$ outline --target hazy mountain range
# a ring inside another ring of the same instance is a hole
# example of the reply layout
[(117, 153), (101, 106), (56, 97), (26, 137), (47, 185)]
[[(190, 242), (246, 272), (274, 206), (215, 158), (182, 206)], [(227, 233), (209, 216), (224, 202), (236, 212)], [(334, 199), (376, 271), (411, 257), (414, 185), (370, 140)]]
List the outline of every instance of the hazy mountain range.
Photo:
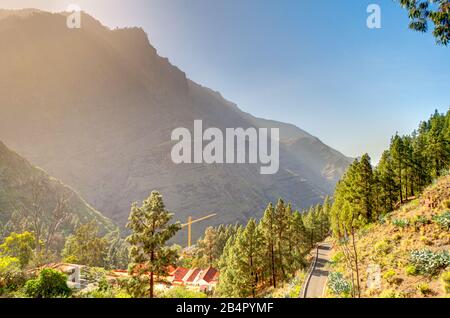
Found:
[[(82, 29), (67, 29), (65, 14), (53, 14), (37, 11), (0, 11), (0, 140), (29, 160), (80, 193), (88, 203), (121, 226), (125, 225), (132, 201), (143, 201), (154, 188), (162, 193), (168, 209), (175, 213), (176, 220), (185, 221), (190, 214), (194, 217), (216, 212), (218, 216), (195, 226), (196, 238), (206, 226), (224, 223), (245, 222), (249, 217), (261, 215), (267, 203), (282, 197), (299, 208), (317, 203), (330, 193), (351, 160), (294, 125), (256, 118), (244, 112), (216, 92), (195, 83), (165, 58), (159, 56), (142, 29), (134, 28), (110, 30), (88, 15), (82, 14)], [(179, 127), (193, 128), (194, 119), (202, 119), (205, 127), (217, 127), (223, 129), (229, 127), (279, 127), (281, 132), (280, 171), (275, 175), (260, 175), (258, 165), (233, 165), (173, 164), (169, 156), (173, 144), (170, 140), (172, 129)]]

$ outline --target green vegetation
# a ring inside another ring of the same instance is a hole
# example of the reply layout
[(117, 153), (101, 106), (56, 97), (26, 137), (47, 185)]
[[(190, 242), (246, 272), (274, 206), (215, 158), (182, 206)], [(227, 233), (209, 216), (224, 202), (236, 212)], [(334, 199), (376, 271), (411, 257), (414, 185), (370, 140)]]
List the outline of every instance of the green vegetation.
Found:
[(26, 267), (29, 263), (32, 257), (33, 253), (33, 249), (35, 245), (35, 239), (33, 234), (29, 232), (26, 232), (19, 234), (13, 232), (9, 236), (5, 238), (4, 242), (0, 246), (0, 255), (10, 256), (19, 260), (21, 268)]
[(174, 287), (166, 292), (160, 297), (163, 298), (205, 298), (208, 296), (207, 295), (201, 292), (193, 291), (188, 289), (184, 287)]
[[(330, 217), (332, 231), (338, 247), (339, 251), (343, 253), (352, 287), (352, 297), (361, 297), (360, 279), (362, 275), (360, 267), (361, 257), (357, 247), (359, 239), (363, 238), (369, 232), (367, 227), (379, 221), (382, 225), (388, 220), (387, 216), (400, 205), (407, 202), (421, 192), (435, 179), (445, 174), (450, 160), (450, 111), (445, 114), (440, 114), (436, 111), (429, 120), (420, 124), (419, 129), (409, 136), (403, 136), (395, 135), (391, 140), (389, 149), (384, 152), (377, 167), (372, 167), (370, 157), (366, 154), (353, 162), (336, 187)], [(411, 255), (412, 262), (419, 271), (432, 272), (445, 268), (447, 254), (434, 255), (418, 252)], [(412, 223), (415, 228), (429, 223), (426, 218), (418, 216), (416, 219), (394, 218), (391, 223), (396, 228), (406, 230)], [(374, 248), (376, 255), (387, 257), (390, 247), (387, 241), (379, 241)], [(441, 226), (446, 226), (446, 214), (433, 220)], [(394, 277), (386, 277), (393, 283)], [(406, 205), (406, 209), (415, 207)], [(427, 240), (427, 244), (432, 243)], [(392, 273), (388, 271), (386, 275)]]
[(411, 21), (409, 25), (410, 29), (421, 32), (428, 32), (430, 22), (434, 25), (433, 34), (438, 44), (446, 46), (450, 41), (450, 30), (449, 26), (450, 14), (450, 6), (447, 0), (399, 0), (401, 6), (407, 10)]
[(351, 285), (348, 281), (344, 279), (342, 273), (336, 272), (331, 272), (328, 277), (328, 287), (334, 295), (338, 296), (347, 297), (351, 294), (351, 289), (352, 289)]
[(444, 213), (443, 213), (440, 215), (434, 217), (433, 220), (436, 223), (441, 227), (444, 229), (449, 230), (450, 230), (450, 212), (448, 211)]
[(324, 239), (329, 234), (329, 221), (328, 216), (331, 205), (328, 197), (323, 204), (302, 213), (298, 211), (293, 211), (291, 206), (280, 199), (275, 207), (270, 203), (266, 209), (263, 218), (258, 222), (252, 218), (245, 227), (239, 227), (234, 235), (229, 238), (225, 245), (219, 264), (221, 276), (218, 287), (218, 294), (225, 297), (258, 297), (268, 287), (276, 288), (292, 280), (295, 276), (297, 271), (306, 267), (306, 255), (316, 243)]
[(30, 280), (26, 282), (25, 287), (25, 292), (29, 297), (38, 298), (48, 298), (67, 297), (71, 295), (71, 290), (67, 284), (67, 279), (66, 275), (54, 270), (50, 269), (45, 269), (40, 272), (38, 279)]
[(439, 252), (435, 252), (425, 249), (420, 250), (415, 250), (411, 252), (410, 257), (411, 262), (417, 269), (421, 274), (428, 274), (432, 275), (436, 274), (439, 270), (444, 269), (448, 266), (450, 266), (450, 255), (448, 251)]
[(424, 296), (426, 296), (432, 293), (432, 291), (428, 284), (424, 283), (422, 283), (417, 286), (418, 291)]
[(0, 295), (1, 295), (9, 291), (14, 291), (24, 284), (25, 280), (25, 276), (21, 269), (20, 259), (7, 256), (5, 257), (0, 257)]
[(448, 272), (444, 272), (441, 276), (441, 280), (444, 291), (446, 294), (450, 294), (450, 271), (446, 271)]
[(416, 266), (412, 265), (408, 265), (405, 269), (406, 274), (410, 276), (414, 276), (418, 274), (418, 270), (417, 270)]
[(392, 221), (392, 224), (397, 227), (402, 229), (408, 227), (409, 225), (409, 221), (407, 220), (400, 219), (396, 219)]
[(97, 225), (93, 220), (91, 222), (80, 226), (75, 230), (75, 234), (68, 237), (66, 240), (65, 246), (62, 252), (63, 257), (65, 262), (91, 266), (105, 266), (106, 255), (108, 246), (108, 241), (103, 237), (99, 237), (99, 230)]
[[(129, 267), (130, 273), (137, 276), (143, 276), (148, 272), (150, 273), (149, 292), (150, 299), (154, 297), (154, 281), (155, 275), (160, 276), (167, 276), (167, 269), (169, 265), (175, 265), (178, 256), (176, 250), (165, 246), (168, 240), (172, 238), (181, 227), (179, 223), (173, 224), (169, 224), (172, 218), (172, 214), (168, 212), (165, 208), (162, 197), (158, 192), (154, 191), (147, 200), (144, 201), (141, 207), (134, 203), (132, 208), (127, 226), (133, 233), (126, 239), (131, 246), (130, 255), (132, 262)], [(136, 282), (140, 284), (142, 280), (138, 279)]]

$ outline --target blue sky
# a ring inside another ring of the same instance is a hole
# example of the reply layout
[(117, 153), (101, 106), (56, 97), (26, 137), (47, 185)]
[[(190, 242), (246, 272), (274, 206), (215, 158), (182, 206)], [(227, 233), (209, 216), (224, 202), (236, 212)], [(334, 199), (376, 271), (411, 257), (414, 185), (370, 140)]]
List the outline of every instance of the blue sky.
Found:
[[(33, 7), (56, 11), (64, 10), (69, 3), (75, 3), (110, 27), (141, 26), (147, 31), (151, 42), (162, 56), (168, 57), (171, 62), (187, 73), (188, 77), (201, 84), (221, 92), (224, 97), (238, 104), (240, 108), (257, 116), (293, 123), (318, 137), (331, 146), (350, 156), (357, 156), (367, 151), (376, 162), (389, 142), (390, 136), (396, 133), (409, 133), (416, 128), (420, 120), (426, 119), (436, 108), (443, 112), (450, 106), (450, 47), (437, 47), (431, 34), (424, 35), (408, 30), (407, 13), (393, 0), (310, 0), (114, 0), (1, 0), (0, 7), (8, 8)], [(382, 12), (382, 28), (377, 31), (366, 28), (366, 7), (372, 3), (380, 5)]]

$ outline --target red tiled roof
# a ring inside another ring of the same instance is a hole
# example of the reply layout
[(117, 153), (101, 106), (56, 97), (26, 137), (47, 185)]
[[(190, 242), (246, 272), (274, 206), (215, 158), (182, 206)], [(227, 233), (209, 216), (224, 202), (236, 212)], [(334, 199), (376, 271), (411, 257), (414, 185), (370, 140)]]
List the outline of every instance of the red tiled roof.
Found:
[(188, 278), (187, 276), (186, 282), (194, 282), (195, 279), (201, 271), (200, 269), (196, 268), (192, 270), (189, 276)]
[(189, 271), (190, 270), (185, 268), (179, 267), (170, 275), (174, 277), (173, 281), (182, 281), (185, 276)]
[(215, 269), (216, 268), (210, 267), (204, 271), (201, 276), (200, 279), (205, 281), (209, 283), (217, 279), (219, 274), (219, 272)]

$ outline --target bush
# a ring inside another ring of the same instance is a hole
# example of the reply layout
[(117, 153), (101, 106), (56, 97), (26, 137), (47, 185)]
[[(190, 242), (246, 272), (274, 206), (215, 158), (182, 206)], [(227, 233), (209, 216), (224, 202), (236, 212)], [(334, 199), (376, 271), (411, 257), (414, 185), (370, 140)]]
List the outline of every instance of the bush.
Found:
[(450, 230), (450, 212), (445, 212), (440, 215), (434, 217), (433, 220), (436, 224), (438, 224), (441, 228), (446, 230)]
[(431, 251), (426, 249), (416, 250), (411, 252), (410, 257), (410, 262), (415, 265), (418, 271), (422, 274), (428, 274), (432, 275), (437, 273), (440, 270), (445, 268), (450, 265), (450, 255), (447, 250), (440, 253)]
[(421, 226), (426, 225), (430, 222), (429, 221), (426, 217), (422, 216), (415, 216), (412, 221), (416, 228)]
[(338, 295), (348, 296), (350, 294), (351, 290), (351, 285), (348, 281), (344, 279), (342, 273), (332, 272), (329, 274), (328, 281), (328, 286), (332, 292), (333, 294)]
[(408, 265), (405, 270), (406, 274), (409, 276), (413, 276), (417, 274), (418, 272), (417, 268), (413, 265)]
[(431, 240), (425, 236), (421, 236), (420, 239), (421, 242), (426, 245), (433, 245), (433, 241)]
[(392, 222), (392, 223), (395, 227), (402, 228), (402, 229), (408, 227), (409, 225), (409, 221), (404, 219), (394, 219)]
[(50, 298), (67, 297), (71, 295), (71, 290), (67, 284), (67, 276), (64, 274), (54, 270), (50, 269), (45, 269), (40, 272), (38, 279), (30, 280), (26, 282), (25, 287), (25, 292), (29, 297), (36, 298)]
[(446, 209), (450, 209), (450, 200), (444, 200), (442, 204), (443, 208)]
[(331, 262), (333, 265), (341, 263), (345, 258), (344, 252), (343, 254), (340, 250), (339, 252), (335, 253), (331, 258)]
[(445, 293), (450, 294), (450, 271), (446, 271), (448, 272), (444, 272), (441, 277), (441, 280)]
[(392, 248), (388, 240), (382, 240), (375, 244), (374, 248), (375, 250), (376, 255), (380, 256), (384, 256), (388, 254), (391, 250)]
[(383, 278), (390, 284), (399, 284), (403, 281), (401, 280), (403, 279), (396, 277), (396, 272), (392, 269), (390, 269), (383, 274)]
[(380, 295), (379, 297), (382, 298), (401, 298), (400, 294), (391, 289), (387, 289), (389, 290), (384, 290)]
[(428, 284), (424, 283), (417, 285), (417, 290), (424, 296), (428, 295), (432, 293), (432, 291)]
[(25, 282), (25, 276), (21, 269), (21, 264), (19, 259), (17, 258), (7, 256), (5, 257), (0, 257), (0, 295), (7, 291), (13, 291), (17, 289), (22, 286)]
[(162, 298), (177, 298), (175, 299), (182, 298), (204, 298), (208, 297), (204, 293), (195, 291), (189, 290), (184, 287), (174, 287), (165, 292), (162, 296)]

